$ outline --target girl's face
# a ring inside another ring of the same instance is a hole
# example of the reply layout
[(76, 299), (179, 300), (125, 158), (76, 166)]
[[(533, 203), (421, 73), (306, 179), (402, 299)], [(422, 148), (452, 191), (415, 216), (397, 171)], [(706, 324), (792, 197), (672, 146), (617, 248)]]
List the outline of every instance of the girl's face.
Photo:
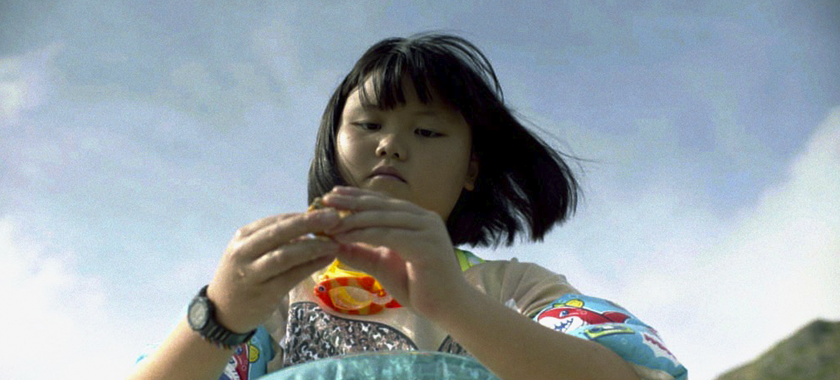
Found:
[[(432, 92), (433, 101), (427, 104), (421, 103), (410, 80), (406, 80), (403, 87), (407, 103), (391, 110), (381, 110), (374, 104), (363, 104), (358, 88), (350, 93), (342, 113), (336, 139), (339, 170), (344, 179), (351, 185), (384, 193), (396, 198), (406, 200), (437, 213), (446, 221), (463, 189), (473, 190), (478, 170), (478, 161), (471, 153), (471, 129), (459, 111), (439, 101), (436, 93)], [(389, 167), (399, 178), (387, 174), (377, 175), (378, 169)], [(372, 80), (367, 80), (364, 85), (368, 94), (374, 94)]]

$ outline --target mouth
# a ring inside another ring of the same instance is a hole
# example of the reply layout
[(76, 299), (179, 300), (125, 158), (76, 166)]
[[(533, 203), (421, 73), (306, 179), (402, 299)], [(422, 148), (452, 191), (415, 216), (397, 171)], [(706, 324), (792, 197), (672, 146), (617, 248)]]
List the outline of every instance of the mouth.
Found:
[(393, 175), (383, 174), (375, 174), (377, 175), (373, 175), (369, 178), (374, 179), (379, 179), (395, 181), (406, 182), (405, 181), (398, 177)]
[(405, 179), (402, 176), (397, 170), (392, 167), (384, 166), (376, 168), (373, 172), (369, 177), (369, 179), (373, 179), (394, 180), (406, 183)]

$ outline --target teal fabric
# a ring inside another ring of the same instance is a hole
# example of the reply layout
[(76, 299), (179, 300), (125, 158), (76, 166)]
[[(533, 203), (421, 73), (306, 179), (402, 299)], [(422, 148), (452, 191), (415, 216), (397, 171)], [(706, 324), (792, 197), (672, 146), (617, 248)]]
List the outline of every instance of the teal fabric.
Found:
[(687, 380), (687, 370), (667, 348), (656, 330), (644, 323), (624, 308), (608, 300), (577, 294), (568, 294), (558, 299), (538, 313), (533, 319), (544, 326), (575, 337), (596, 342), (608, 348), (630, 363), (666, 372), (678, 380)]
[(496, 376), (473, 358), (437, 352), (417, 351), (391, 351), (348, 355), (313, 361), (286, 368), (260, 378), (262, 380), (345, 380), (355, 379), (390, 380), (499, 380)]

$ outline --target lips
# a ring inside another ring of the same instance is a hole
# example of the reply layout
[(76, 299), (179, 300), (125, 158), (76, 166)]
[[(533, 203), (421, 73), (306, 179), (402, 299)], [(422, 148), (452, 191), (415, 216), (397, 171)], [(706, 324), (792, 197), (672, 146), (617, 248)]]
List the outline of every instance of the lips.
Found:
[(402, 175), (394, 168), (390, 166), (380, 166), (376, 168), (368, 178), (373, 178), (380, 175), (387, 176), (391, 176), (403, 182), (406, 182)]

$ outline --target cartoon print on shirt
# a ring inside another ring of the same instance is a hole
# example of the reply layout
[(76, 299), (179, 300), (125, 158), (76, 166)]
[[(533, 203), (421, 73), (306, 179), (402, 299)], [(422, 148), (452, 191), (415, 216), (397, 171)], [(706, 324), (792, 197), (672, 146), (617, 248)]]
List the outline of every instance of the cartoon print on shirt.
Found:
[(644, 323), (624, 308), (608, 300), (579, 294), (567, 294), (546, 306), (532, 318), (545, 327), (579, 338), (597, 342), (611, 350), (632, 364), (666, 372), (678, 380), (685, 380), (687, 371), (666, 348), (657, 331)]
[(622, 323), (631, 317), (621, 312), (611, 311), (600, 313), (593, 310), (584, 308), (584, 301), (580, 299), (573, 299), (563, 303), (555, 303), (549, 308), (539, 313), (537, 317), (538, 322), (543, 325), (558, 331), (565, 333), (587, 325), (610, 323)]
[(250, 363), (254, 363), (259, 360), (260, 356), (260, 351), (258, 347), (254, 345), (249, 343), (248, 345), (249, 357), (249, 361)]
[(644, 333), (643, 336), (643, 343), (651, 349), (655, 357), (664, 357), (676, 362), (676, 358), (665, 346), (658, 338), (652, 335)]
[(249, 343), (244, 343), (236, 347), (234, 353), (227, 364), (222, 375), (220, 376), (219, 380), (249, 380), (249, 374), (250, 364), (257, 361), (259, 357), (259, 351), (256, 346)]
[(605, 336), (616, 334), (632, 334), (636, 332), (635, 330), (624, 324), (604, 324), (594, 326), (584, 329), (583, 334), (590, 340), (596, 340)]

